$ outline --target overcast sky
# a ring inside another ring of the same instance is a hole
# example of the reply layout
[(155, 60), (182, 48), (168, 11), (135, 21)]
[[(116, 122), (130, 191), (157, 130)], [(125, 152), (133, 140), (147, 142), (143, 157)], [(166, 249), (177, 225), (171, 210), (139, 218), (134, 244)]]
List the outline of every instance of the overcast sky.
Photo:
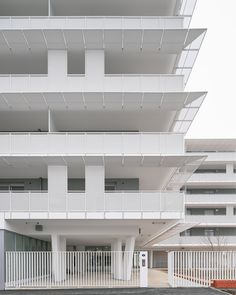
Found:
[(209, 91), (185, 138), (236, 138), (236, 13), (236, 0), (198, 0), (192, 20), (191, 27), (203, 27), (208, 29), (206, 36), (195, 64), (186, 88), (187, 91)]

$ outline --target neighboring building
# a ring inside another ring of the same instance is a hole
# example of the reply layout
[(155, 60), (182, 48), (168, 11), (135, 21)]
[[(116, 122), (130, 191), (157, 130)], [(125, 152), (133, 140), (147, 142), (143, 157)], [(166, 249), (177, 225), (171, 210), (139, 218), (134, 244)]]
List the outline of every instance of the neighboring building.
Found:
[(235, 167), (236, 163), (236, 139), (186, 139), (186, 151), (191, 154), (200, 153), (207, 156), (206, 160), (201, 165), (190, 178), (183, 188), (185, 192), (185, 222), (192, 223), (192, 227), (159, 244), (154, 247), (153, 260), (153, 267), (167, 267), (167, 252), (171, 250), (236, 250), (236, 171)]
[(0, 287), (4, 287), (4, 251), (33, 251), (50, 250), (54, 251), (104, 249), (119, 250), (125, 249), (132, 255), (134, 249), (145, 249), (191, 227), (191, 222), (184, 221), (185, 193), (180, 189), (205, 158), (201, 153), (185, 153), (184, 136), (192, 122), (205, 96), (206, 92), (184, 92), (185, 87), (205, 34), (206, 29), (188, 29), (196, 1), (160, 0), (0, 0), (0, 9), (0, 197)]

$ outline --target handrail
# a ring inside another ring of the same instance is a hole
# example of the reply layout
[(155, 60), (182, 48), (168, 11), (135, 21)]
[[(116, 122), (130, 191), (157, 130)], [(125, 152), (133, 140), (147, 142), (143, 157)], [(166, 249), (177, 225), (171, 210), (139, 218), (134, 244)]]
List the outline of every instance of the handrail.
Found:
[(105, 132), (98, 132), (100, 131), (94, 132), (95, 131), (87, 132), (82, 132), (84, 131), (78, 132), (38, 132), (26, 132), (18, 131), (16, 132), (0, 132), (0, 135), (25, 135), (50, 135), (77, 135), (75, 134), (84, 135), (147, 135), (166, 135), (173, 136), (178, 135), (182, 135), (185, 133), (177, 132), (138, 132), (140, 131), (134, 132), (120, 132), (112, 131), (114, 132), (109, 131)]
[[(158, 77), (158, 78), (165, 77), (182, 77), (185, 75), (179, 74), (105, 74), (104, 77), (117, 77), (119, 78), (134, 77), (140, 78), (145, 77), (153, 77), (151, 78)], [(34, 77), (49, 77), (49, 75), (47, 74), (0, 74), (0, 77), (25, 77), (29, 78)], [(87, 76), (84, 74), (69, 74), (69, 73), (65, 76), (70, 77), (81, 77), (85, 78)]]
[(181, 19), (179, 20), (186, 18), (184, 17), (189, 17), (188, 15), (174, 16), (101, 16), (57, 16), (53, 15), (55, 16), (0, 16), (0, 19), (171, 19), (169, 20)]
[[(155, 193), (162, 194), (175, 194), (177, 193), (181, 195), (184, 195), (184, 192), (176, 191), (171, 191), (151, 190), (116, 190), (114, 191), (104, 191), (104, 194), (117, 193), (123, 194), (124, 192), (125, 194), (134, 193), (139, 194), (146, 193), (157, 194)], [(27, 194), (34, 193), (43, 193), (47, 194), (50, 193), (46, 190), (0, 190), (0, 194), (3, 193), (29, 193)], [(80, 193), (86, 194), (85, 190), (68, 190), (67, 194)]]

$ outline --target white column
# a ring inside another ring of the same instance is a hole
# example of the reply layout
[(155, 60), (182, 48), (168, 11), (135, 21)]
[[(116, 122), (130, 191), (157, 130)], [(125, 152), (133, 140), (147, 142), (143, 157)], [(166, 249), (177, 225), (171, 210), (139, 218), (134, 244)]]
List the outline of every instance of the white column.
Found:
[(66, 246), (66, 238), (57, 234), (52, 234), (51, 238), (52, 248), (52, 270), (55, 282), (56, 281), (61, 281), (65, 280), (66, 276), (66, 260), (65, 256)]
[(116, 279), (121, 280), (122, 278), (123, 263), (122, 262), (122, 240), (120, 239), (118, 239), (114, 241), (114, 279)]
[(67, 51), (65, 50), (48, 50), (48, 77), (49, 83), (48, 85), (50, 90), (50, 86), (53, 86), (55, 89), (55, 82), (57, 86), (58, 84), (58, 92), (64, 84), (65, 85), (67, 74)]
[(48, 16), (52, 16), (53, 15), (52, 10), (51, 0), (48, 0)]
[(149, 268), (153, 268), (153, 250), (151, 250), (148, 252), (149, 264)]
[(67, 186), (68, 181), (67, 172), (67, 166), (48, 166), (48, 186), (49, 206), (49, 210), (52, 211), (66, 211)]
[(233, 217), (234, 215), (234, 205), (229, 204), (227, 205), (226, 206), (226, 213), (227, 217)]
[(86, 202), (87, 210), (90, 211), (96, 211), (103, 210), (104, 208), (104, 185), (105, 187), (104, 179), (105, 175), (104, 166), (85, 166), (85, 182)]
[(234, 167), (233, 163), (227, 163), (226, 166), (226, 173), (229, 174), (234, 174)]
[(56, 132), (58, 131), (55, 124), (54, 116), (51, 110), (49, 108), (48, 113), (48, 132)]
[(124, 280), (129, 280), (131, 279), (131, 275), (133, 263), (133, 258), (135, 242), (135, 237), (131, 236), (133, 237), (130, 237), (126, 238), (125, 245), (124, 263), (124, 272), (123, 276)]
[(87, 87), (92, 88), (101, 88), (101, 87), (105, 72), (105, 59), (104, 50), (86, 50), (85, 53), (85, 74)]

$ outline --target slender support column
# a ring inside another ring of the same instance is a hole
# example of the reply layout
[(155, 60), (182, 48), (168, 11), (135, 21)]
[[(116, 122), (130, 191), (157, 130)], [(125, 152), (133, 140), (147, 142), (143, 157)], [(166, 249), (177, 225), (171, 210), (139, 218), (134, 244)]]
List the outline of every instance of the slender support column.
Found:
[(48, 16), (52, 16), (53, 15), (52, 10), (51, 0), (48, 0)]
[(104, 209), (104, 185), (105, 187), (104, 180), (105, 175), (104, 177), (105, 172), (104, 170), (104, 166), (86, 166), (85, 169), (85, 186), (86, 198), (87, 210), (90, 211), (99, 211)]
[(48, 132), (56, 132), (58, 131), (56, 127), (53, 114), (51, 110), (49, 108), (48, 113)]
[(67, 177), (67, 166), (48, 166), (48, 185), (49, 205), (49, 210), (54, 212), (59, 211), (66, 211), (66, 207), (67, 187), (68, 180)]
[(149, 264), (149, 268), (153, 268), (153, 250), (151, 250), (148, 252)]
[(130, 280), (131, 278), (132, 269), (133, 261), (133, 257), (135, 242), (135, 237), (129, 237), (126, 239), (125, 246), (124, 263), (124, 272), (123, 276), (124, 280)]
[[(66, 278), (66, 260), (65, 256), (66, 246), (66, 238), (58, 235), (59, 234), (52, 234), (51, 238), (52, 248), (52, 267), (53, 275), (54, 279), (56, 282), (65, 280)], [(60, 252), (63, 251), (65, 252)]]
[(114, 242), (114, 275), (114, 279), (116, 279), (121, 280), (122, 278), (123, 263), (122, 262), (122, 240), (118, 239)]

